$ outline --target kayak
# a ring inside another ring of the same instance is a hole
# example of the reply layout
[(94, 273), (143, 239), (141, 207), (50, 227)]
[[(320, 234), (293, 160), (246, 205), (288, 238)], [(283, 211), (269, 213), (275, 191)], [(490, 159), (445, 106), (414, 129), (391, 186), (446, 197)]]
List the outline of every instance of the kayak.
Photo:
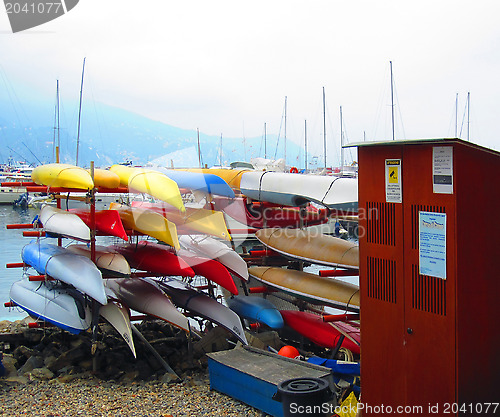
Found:
[(334, 267), (359, 268), (359, 246), (353, 242), (312, 231), (293, 229), (282, 229), (274, 228), (258, 230), (255, 234), (256, 238), (266, 246), (284, 255), (294, 258), (311, 262), (317, 264)]
[[(124, 339), (131, 351), (135, 359), (137, 357), (133, 340), (130, 319), (130, 313), (128, 308), (124, 305), (116, 301), (109, 301), (106, 305), (100, 307), (99, 313), (120, 335)], [(107, 293), (116, 298), (115, 293), (108, 289), (107, 289)]]
[(141, 241), (137, 244), (123, 244), (110, 246), (109, 249), (117, 252), (125, 257), (131, 266), (136, 269), (145, 271), (164, 276), (177, 276), (194, 277), (195, 274), (192, 268), (181, 258), (174, 253), (171, 248), (166, 245), (145, 241)]
[(328, 220), (328, 214), (326, 210), (320, 210), (310, 205), (302, 208), (296, 207), (285, 207), (269, 203), (263, 202), (255, 204), (246, 204), (246, 198), (238, 197), (232, 200), (222, 197), (214, 197), (213, 202), (217, 210), (222, 210), (225, 214), (248, 227), (261, 229), (265, 227), (270, 228), (278, 227), (283, 228), (288, 227), (297, 228), (303, 226), (309, 226), (326, 223)]
[(148, 169), (127, 167), (122, 165), (114, 165), (109, 169), (120, 177), (120, 185), (127, 186), (130, 192), (144, 193), (170, 204), (183, 212), (185, 209), (177, 183), (169, 178), (165, 174)]
[(241, 317), (264, 324), (273, 329), (277, 329), (282, 328), (284, 324), (283, 319), (279, 311), (270, 301), (260, 297), (254, 296), (234, 296), (226, 300), (228, 307)]
[(208, 236), (194, 236), (184, 235), (179, 237), (179, 241), (182, 247), (192, 252), (218, 261), (224, 265), (228, 270), (244, 280), (248, 281), (248, 270), (246, 262), (232, 249), (225, 244)]
[[(95, 245), (95, 263), (96, 265), (106, 277), (129, 277), (131, 274), (130, 266), (124, 256), (111, 250), (104, 246)], [(86, 245), (71, 245), (66, 248), (70, 251), (79, 255), (82, 255), (91, 260), (91, 248)]]
[(47, 233), (53, 237), (65, 237), (85, 241), (90, 241), (90, 229), (76, 214), (44, 204), (38, 216), (39, 220), (42, 224), (45, 231)]
[(94, 188), (94, 184), (88, 171), (80, 167), (68, 164), (63, 164), (56, 163), (52, 164), (40, 165), (33, 169), (31, 176), (32, 179), (36, 184), (43, 185), (50, 187), (60, 187), (87, 190)]
[(91, 260), (84, 256), (73, 253), (67, 249), (59, 246), (35, 241), (33, 241), (22, 248), (21, 254), (23, 262), (32, 267), (40, 274), (49, 276), (62, 281), (73, 286), (82, 292), (88, 295), (103, 305), (107, 303), (107, 298), (105, 292), (101, 273)]
[(231, 237), (228, 231), (223, 213), (219, 211), (210, 210), (199, 208), (186, 207), (186, 211), (182, 213), (170, 206), (160, 203), (156, 203), (140, 202), (132, 202), (132, 207), (136, 207), (151, 210), (161, 215), (166, 218), (177, 226), (178, 234), (185, 234), (200, 233), (209, 235), (229, 241)]
[[(128, 242), (128, 237), (126, 233), (118, 211), (109, 209), (107, 210), (99, 210), (95, 211), (95, 226), (96, 230), (106, 235), (118, 237)], [(70, 209), (69, 212), (75, 214), (89, 227), (91, 227), (91, 214), (89, 209)]]
[(40, 282), (29, 281), (27, 278), (13, 283), (10, 290), (10, 298), (12, 302), (23, 309), (32, 317), (46, 321), (62, 329), (74, 334), (78, 334), (82, 331), (86, 330), (90, 327), (92, 319), (91, 309), (81, 293), (74, 289), (64, 287), (59, 283), (46, 281)]
[(161, 287), (171, 298), (174, 303), (179, 307), (190, 311), (197, 315), (206, 319), (223, 327), (235, 335), (237, 339), (241, 341), (244, 345), (248, 344), (240, 319), (236, 313), (207, 295), (190, 287), (184, 283), (174, 279), (166, 279), (158, 282)]
[[(119, 176), (115, 173), (108, 170), (94, 168), (94, 183), (96, 187), (101, 187), (109, 189), (114, 189), (120, 187), (120, 180)], [(89, 172), (90, 174), (90, 169)]]
[(200, 256), (181, 248), (181, 249), (177, 251), (177, 255), (185, 261), (193, 270), (195, 274), (206, 278), (207, 280), (215, 282), (233, 294), (238, 294), (238, 290), (234, 281), (231, 275), (224, 265), (219, 262), (219, 261)]
[(273, 267), (249, 267), (249, 274), (256, 279), (261, 282), (314, 304), (325, 305), (346, 310), (358, 312), (360, 303), (359, 287), (353, 284), (331, 278), (326, 278), (316, 275), (296, 270)]
[(206, 169), (200, 168), (202, 169), (193, 169), (179, 170), (181, 171), (185, 171), (206, 174), (210, 174), (218, 176), (222, 179), (233, 189), (240, 190), (240, 182), (243, 174), (247, 173), (252, 171), (245, 169), (217, 169), (219, 168)]
[(358, 185), (357, 178), (296, 174), (265, 171), (245, 172), (241, 177), (240, 190), (246, 196), (255, 200), (296, 207), (313, 201), (330, 209), (353, 211), (357, 211), (358, 205)]
[[(328, 323), (324, 322), (321, 316), (313, 313), (301, 311), (280, 310), (281, 314), (286, 325), (302, 335), (306, 337), (319, 346), (334, 349), (342, 335), (343, 334)], [(348, 349), (355, 354), (360, 354), (360, 346), (348, 338), (344, 338), (341, 347)]]
[(106, 280), (105, 286), (115, 293), (117, 298), (131, 309), (149, 315), (156, 317), (182, 329), (187, 332), (189, 331), (189, 324), (187, 318), (177, 310), (169, 298), (161, 289), (155, 281), (145, 278), (135, 278), (131, 279), (123, 278)]
[(161, 215), (151, 210), (137, 207), (131, 207), (116, 203), (111, 203), (109, 208), (112, 210), (117, 210), (125, 228), (134, 230), (140, 233), (151, 236), (158, 240), (168, 244), (176, 249), (180, 248), (178, 239), (176, 226)]
[(163, 168), (164, 167), (155, 166), (150, 169), (161, 172), (171, 179), (176, 182), (179, 188), (188, 189), (194, 192), (201, 192), (206, 194), (223, 196), (231, 198), (235, 197), (234, 192), (227, 182), (217, 175), (207, 173), (182, 171)]

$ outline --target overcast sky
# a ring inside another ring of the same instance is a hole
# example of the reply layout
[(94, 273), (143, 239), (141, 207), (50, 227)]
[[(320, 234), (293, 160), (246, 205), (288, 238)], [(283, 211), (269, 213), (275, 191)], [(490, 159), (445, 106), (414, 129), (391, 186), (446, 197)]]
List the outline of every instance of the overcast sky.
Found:
[(328, 150), (330, 160), (336, 160), (340, 134), (339, 109), (342, 105), (347, 140), (352, 141), (391, 139), (391, 113), (389, 60), (393, 62), (395, 88), (396, 139), (455, 136), (455, 100), (458, 92), (458, 130), (466, 138), (467, 122), (462, 126), (467, 94), (471, 93), (470, 132), (472, 142), (500, 150), (499, 128), (500, 100), (500, 0), (346, 1), (329, 0), (321, 1), (265, 0), (243, 1), (195, 0), (172, 1), (164, 0), (80, 0), (79, 4), (64, 16), (36, 28), (12, 35), (5, 9), (0, 5), (0, 69), (10, 82), (24, 84), (52, 98), (55, 93), (55, 80), (59, 78), (64, 95), (78, 98), (83, 57), (87, 58), (84, 98), (127, 109), (174, 126), (227, 137), (261, 137), (266, 122), (268, 133), (278, 134), (287, 95), (287, 138), (301, 144), (304, 139), (304, 120), (307, 120), (308, 141), (314, 153), (321, 154), (323, 129), (322, 86), (326, 93)]

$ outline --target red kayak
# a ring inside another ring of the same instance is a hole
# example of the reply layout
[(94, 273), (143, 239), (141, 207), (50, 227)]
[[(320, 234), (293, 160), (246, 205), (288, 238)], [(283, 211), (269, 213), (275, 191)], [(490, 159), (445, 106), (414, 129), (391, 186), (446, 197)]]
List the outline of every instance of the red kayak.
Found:
[(205, 277), (205, 278), (218, 284), (233, 294), (238, 295), (238, 290), (231, 275), (224, 265), (216, 260), (203, 257), (190, 252), (187, 250), (182, 249), (177, 251), (177, 255), (183, 259), (193, 270), (195, 274)]
[(304, 226), (309, 226), (326, 223), (328, 220), (328, 215), (326, 210), (320, 210), (311, 205), (304, 208), (294, 207), (285, 207), (270, 203), (264, 202), (255, 202), (252, 204), (246, 204), (244, 199), (240, 197), (234, 199), (230, 199), (226, 197), (213, 196), (214, 209), (222, 211), (229, 216), (241, 223), (253, 228), (263, 228), (288, 227), (297, 228), (301, 226), (301, 218)]
[[(314, 344), (331, 349), (335, 347), (342, 333), (334, 327), (328, 323), (323, 321), (322, 317), (316, 314), (307, 312), (282, 310), (280, 312), (286, 324), (297, 332), (311, 340)], [(360, 354), (360, 346), (349, 338), (345, 337), (341, 346), (349, 350), (355, 354)]]
[(176, 255), (169, 246), (147, 241), (142, 241), (137, 244), (123, 244), (110, 246), (109, 248), (123, 255), (127, 260), (132, 268), (150, 272), (154, 274), (165, 276), (175, 276), (194, 277), (195, 274), (192, 268), (181, 258)]
[[(124, 228), (118, 211), (114, 210), (99, 210), (95, 212), (95, 224), (96, 230), (106, 235), (115, 236), (127, 241), (129, 240)], [(88, 227), (91, 227), (90, 210), (80, 209), (69, 209), (70, 212), (77, 215)]]

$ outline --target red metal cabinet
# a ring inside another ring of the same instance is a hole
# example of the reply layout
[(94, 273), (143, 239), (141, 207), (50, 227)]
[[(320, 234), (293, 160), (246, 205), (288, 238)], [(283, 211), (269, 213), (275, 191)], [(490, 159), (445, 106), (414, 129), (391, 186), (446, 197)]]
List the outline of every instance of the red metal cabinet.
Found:
[[(362, 402), (366, 408), (363, 415), (374, 415), (389, 410), (404, 410), (404, 415), (448, 415), (456, 410), (456, 404), (469, 412), (479, 403), (499, 401), (500, 351), (500, 286), (499, 260), (500, 216), (495, 213), (500, 206), (500, 153), (457, 139), (426, 140), (358, 144), (359, 177), (361, 329), (362, 339), (361, 365), (362, 379)], [(435, 276), (420, 274), (421, 256), (425, 256), (424, 245), (419, 249), (420, 227), (419, 212), (433, 213), (441, 218), (446, 216), (444, 238), (446, 245)], [(451, 178), (439, 176), (439, 153), (444, 147)], [(434, 186), (445, 182), (445, 194)]]

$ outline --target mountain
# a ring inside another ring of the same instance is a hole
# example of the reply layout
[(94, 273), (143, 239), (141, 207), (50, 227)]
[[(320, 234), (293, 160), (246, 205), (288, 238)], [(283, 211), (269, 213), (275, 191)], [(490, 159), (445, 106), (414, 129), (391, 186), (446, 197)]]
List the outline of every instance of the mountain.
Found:
[[(141, 165), (165, 155), (180, 151), (177, 155), (182, 155), (192, 151), (193, 145), (197, 150), (197, 132), (168, 125), (128, 111), (100, 103), (83, 104), (79, 144), (79, 166), (89, 166), (92, 160), (97, 167), (128, 161)], [(4, 98), (0, 98), (0, 162), (5, 163), (10, 155), (16, 160), (22, 159), (34, 164), (54, 162), (54, 104), (51, 100), (38, 97), (29, 100), (24, 100), (22, 106)], [(75, 163), (78, 110), (78, 103), (71, 103), (61, 108), (60, 137), (60, 162)], [(249, 161), (251, 157), (263, 157), (263, 138), (223, 138), (223, 164), (228, 166), (231, 161)], [(207, 135), (200, 132), (200, 141), (203, 163), (211, 166), (220, 163), (220, 137)], [(287, 144), (288, 162), (296, 166), (298, 159), (303, 164), (303, 152), (296, 144), (289, 140)], [(267, 135), (268, 157), (274, 157), (278, 138), (273, 135)], [(180, 167), (188, 160), (192, 162), (193, 158), (182, 158), (177, 162), (173, 160), (175, 167)], [(283, 157), (283, 138), (281, 138), (276, 158)]]

